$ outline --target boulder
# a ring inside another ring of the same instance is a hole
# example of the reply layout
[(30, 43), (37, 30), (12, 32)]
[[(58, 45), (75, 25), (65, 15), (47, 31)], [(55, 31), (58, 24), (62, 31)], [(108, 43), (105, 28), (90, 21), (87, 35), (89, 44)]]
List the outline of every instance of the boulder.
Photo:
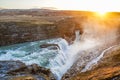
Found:
[(60, 48), (58, 44), (42, 44), (41, 46), (40, 44), (40, 48), (47, 48), (51, 50), (55, 50), (60, 49)]
[(0, 74), (6, 74), (11, 71), (14, 70), (25, 67), (27, 66), (23, 63), (19, 61), (0, 61)]
[(55, 80), (54, 76), (53, 75), (50, 70), (51, 69), (46, 69), (46, 68), (38, 66), (37, 64), (28, 65), (28, 66), (23, 63), (19, 61), (0, 61), (0, 80)]
[(29, 75), (27, 76), (18, 76), (11, 79), (12, 80), (38, 80), (33, 77), (34, 76)]

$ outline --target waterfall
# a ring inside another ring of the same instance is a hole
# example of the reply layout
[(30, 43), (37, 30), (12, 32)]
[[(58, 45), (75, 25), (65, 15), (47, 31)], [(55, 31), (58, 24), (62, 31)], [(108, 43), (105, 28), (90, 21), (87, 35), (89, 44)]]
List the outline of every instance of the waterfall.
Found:
[[(69, 45), (68, 44), (66, 41), (67, 40), (62, 39), (60, 43), (59, 41), (58, 45), (60, 46), (60, 48), (59, 52), (55, 58), (50, 60), (50, 68), (53, 73), (57, 79), (58, 80), (60, 80), (64, 73), (66, 73), (69, 68), (70, 70), (70, 68), (76, 60), (76, 56), (79, 56), (82, 55), (78, 52), (82, 51), (95, 47), (97, 45), (97, 41), (93, 39), (91, 40), (92, 39), (87, 39), (83, 41), (80, 41), (80, 32), (78, 29), (76, 32), (75, 30), (76, 37), (73, 44)], [(66, 44), (68, 45), (65, 45)]]
[(76, 35), (75, 40), (74, 42), (76, 42), (80, 41), (80, 31), (78, 30), (75, 31), (75, 37)]
[[(73, 45), (68, 45), (68, 43), (65, 39), (59, 38), (57, 39), (48, 40), (40, 41), (30, 42), (21, 44), (17, 44), (9, 46), (1, 47), (0, 50), (0, 60), (19, 60), (23, 62), (28, 65), (30, 65), (34, 63), (35, 63), (43, 67), (50, 68), (53, 74), (56, 76), (57, 80), (60, 80), (62, 76), (72, 65), (74, 61), (74, 56), (77, 52), (79, 50), (74, 50), (77, 49), (77, 45), (75, 48), (75, 45), (71, 44)], [(58, 44), (60, 49), (55, 50), (51, 50), (48, 48), (43, 49), (38, 46), (41, 44)]]
[[(68, 42), (64, 39), (61, 38), (46, 40), (31, 42), (29, 42), (21, 44), (17, 44), (9, 46), (1, 47), (0, 50), (0, 60), (19, 60), (23, 62), (28, 65), (30, 65), (34, 63), (35, 63), (43, 67), (49, 68), (55, 76), (57, 80), (60, 80), (64, 73), (66, 73), (69, 68), (70, 70), (70, 68), (76, 60), (76, 57), (80, 51), (87, 50), (87, 49), (95, 47), (96, 43), (96, 41), (95, 40), (87, 39), (83, 41), (80, 41), (80, 32), (81, 31), (77, 30), (75, 32), (76, 37), (73, 44), (69, 45), (68, 46)], [(51, 50), (48, 48), (39, 48), (40, 44), (56, 44), (58, 45), (60, 49), (52, 50)], [(80, 54), (79, 55), (80, 57)]]
[[(75, 44), (69, 45), (68, 45), (67, 41), (63, 39), (60, 43), (57, 44), (60, 46), (60, 49), (58, 54), (55, 58), (50, 60), (50, 68), (53, 73), (57, 79), (58, 80), (60, 80), (63, 74), (71, 67), (74, 62), (74, 57), (78, 52), (78, 51), (79, 50), (77, 47), (76, 45), (77, 43), (80, 39), (80, 32), (78, 29), (76, 32), (75, 30), (76, 37), (74, 43)], [(75, 48), (78, 49), (76, 51)]]

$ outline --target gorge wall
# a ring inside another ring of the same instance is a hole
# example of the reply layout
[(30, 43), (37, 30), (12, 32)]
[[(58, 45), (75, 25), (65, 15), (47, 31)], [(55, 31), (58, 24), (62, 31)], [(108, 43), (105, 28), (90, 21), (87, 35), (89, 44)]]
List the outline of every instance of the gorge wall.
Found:
[(61, 20), (57, 22), (49, 23), (42, 23), (38, 24), (36, 23), (41, 21), (34, 22), (36, 21), (27, 22), (25, 21), (4, 21), (0, 22), (0, 46), (10, 45), (11, 44), (20, 43), (32, 41), (41, 40), (55, 38), (62, 37), (66, 39), (70, 42), (73, 40), (74, 40), (75, 32), (76, 29), (79, 29), (82, 33), (82, 28), (80, 28), (80, 26), (72, 19), (74, 18), (68, 18)]
[[(80, 72), (86, 67), (87, 63), (88, 63), (101, 54), (102, 51), (111, 46), (117, 44), (120, 40), (120, 25), (119, 14), (116, 16), (110, 16), (109, 18), (105, 19), (99, 16), (99, 17), (88, 13), (76, 12), (72, 11), (74, 12), (55, 11), (43, 10), (44, 11), (34, 10), (9, 10), (5, 11), (3, 10), (1, 11), (0, 12), (0, 46), (4, 46), (14, 44), (33, 41), (49, 39), (54, 38), (59, 38), (61, 37), (68, 41), (70, 45), (75, 39), (75, 34), (76, 30), (79, 30), (81, 35), (79, 35), (79, 41), (72, 45), (73, 47), (68, 52), (69, 56), (71, 52), (70, 62), (72, 62), (72, 59), (75, 53), (79, 55), (75, 55), (75, 61), (73, 65), (70, 63), (68, 64), (71, 64), (71, 68), (63, 75), (62, 80), (90, 80), (88, 79), (94, 80), (95, 78), (99, 80), (100, 79), (108, 79), (111, 77), (115, 77), (120, 75), (119, 70), (120, 70), (119, 65), (119, 56), (120, 48), (114, 51), (110, 51), (109, 55), (108, 55), (103, 58), (103, 62), (102, 62), (96, 66), (96, 64), (90, 71), (84, 72)], [(101, 45), (94, 47), (96, 48), (91, 48), (91, 46), (93, 47), (98, 43), (102, 44)], [(115, 71), (116, 75), (111, 76)], [(102, 76), (98, 76), (100, 71)], [(59, 61), (57, 57), (55, 61)], [(63, 70), (61, 70), (62, 72), (65, 68), (63, 66)], [(65, 47), (64, 43), (63, 42), (63, 47)], [(107, 73), (109, 74), (104, 76), (104, 74), (108, 74)], [(67, 60), (69, 60), (67, 55)], [(111, 64), (115, 64), (111, 66), (110, 67)], [(107, 66), (109, 68), (106, 68), (106, 64)], [(92, 41), (94, 42), (92, 44), (91, 40)], [(87, 50), (86, 46), (87, 47), (89, 48)], [(108, 62), (112, 62), (113, 63), (108, 63)], [(95, 43), (94, 41), (93, 39), (95, 39)], [(81, 52), (78, 51), (81, 50)], [(61, 65), (60, 68), (62, 68)], [(5, 53), (4, 51), (3, 54)], [(62, 58), (64, 57), (59, 57)], [(111, 70), (114, 69), (113, 71)], [(47, 79), (50, 80), (52, 79)]]

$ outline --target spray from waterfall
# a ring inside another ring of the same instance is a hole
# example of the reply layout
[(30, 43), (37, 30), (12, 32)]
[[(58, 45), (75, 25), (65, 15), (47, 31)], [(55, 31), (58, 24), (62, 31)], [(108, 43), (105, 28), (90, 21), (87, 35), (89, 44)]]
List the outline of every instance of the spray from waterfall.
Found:
[[(79, 30), (75, 31), (76, 37), (74, 43), (75, 44), (70, 45), (69, 46), (67, 42), (65, 39), (62, 45), (61, 44), (57, 44), (60, 46), (60, 50), (58, 54), (55, 58), (50, 60), (50, 66), (51, 70), (57, 79), (58, 80), (60, 80), (63, 74), (71, 67), (75, 60), (74, 59), (75, 55), (77, 54), (79, 50), (76, 45), (80, 40), (80, 32)], [(63, 47), (63, 44), (67, 44), (65, 45)]]
[[(75, 39), (73, 44), (69, 45), (64, 45), (66, 49), (62, 48), (60, 44), (59, 45), (61, 48), (58, 55), (53, 59), (50, 61), (50, 68), (54, 75), (56, 76), (57, 80), (60, 80), (64, 73), (68, 72), (67, 71), (73, 64), (76, 60), (76, 56), (77, 56), (79, 52), (87, 49), (95, 47), (97, 44), (95, 40), (87, 39), (83, 41), (80, 40), (80, 32), (78, 29), (75, 33), (76, 35), (76, 39)], [(68, 42), (64, 41), (64, 44)]]
[[(90, 18), (85, 22), (83, 24), (84, 28), (84, 32), (82, 36), (83, 36), (86, 41), (86, 39), (90, 40), (93, 39), (97, 41), (97, 43), (99, 43), (97, 47), (95, 48), (97, 49), (94, 48), (93, 52), (91, 51), (92, 52), (88, 54), (90, 55), (88, 55), (84, 54), (84, 56), (80, 58), (85, 58), (83, 57), (88, 56), (92, 58), (92, 60), (89, 60), (88, 58), (88, 63), (86, 59), (86, 62), (81, 59), (82, 60), (80, 65), (79, 67), (83, 65), (82, 62), (86, 64), (84, 67), (86, 67), (80, 71), (83, 72), (84, 72), (91, 69), (93, 65), (94, 67), (94, 65), (99, 63), (97, 62), (104, 56), (105, 52), (106, 52), (113, 48), (115, 46), (112, 44), (116, 44), (117, 43), (117, 39), (119, 36), (118, 34), (117, 36), (118, 27), (116, 27), (120, 24), (116, 21), (116, 23), (114, 20), (112, 24), (109, 20), (102, 20)], [(90, 56), (91, 53), (94, 53), (94, 55), (92, 56)], [(97, 51), (99, 50), (101, 49), (101, 51)], [(81, 56), (80, 54), (79, 56)], [(108, 49), (105, 49), (106, 48)], [(94, 57), (95, 56), (97, 57)]]

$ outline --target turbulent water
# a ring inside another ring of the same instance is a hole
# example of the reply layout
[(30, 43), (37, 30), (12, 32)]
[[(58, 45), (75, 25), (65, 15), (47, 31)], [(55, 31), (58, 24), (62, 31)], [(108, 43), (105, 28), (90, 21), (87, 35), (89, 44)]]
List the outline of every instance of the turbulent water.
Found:
[[(28, 65), (35, 63), (41, 66), (48, 68), (50, 68), (52, 72), (55, 76), (58, 79), (56, 80), (60, 80), (62, 76), (73, 64), (75, 60), (75, 56), (77, 55), (80, 50), (84, 50), (95, 47), (97, 44), (95, 40), (91, 40), (89, 39), (81, 41), (80, 38), (79, 31), (76, 31), (76, 38), (73, 44), (72, 45), (68, 45), (67, 41), (66, 40), (61, 38), (46, 40), (38, 41), (34, 42), (30, 42), (19, 44), (17, 44), (9, 46), (0, 47), (0, 60), (19, 60), (27, 64)], [(49, 48), (40, 48), (41, 43), (42, 44), (58, 44), (60, 48), (61, 49), (52, 50)]]

